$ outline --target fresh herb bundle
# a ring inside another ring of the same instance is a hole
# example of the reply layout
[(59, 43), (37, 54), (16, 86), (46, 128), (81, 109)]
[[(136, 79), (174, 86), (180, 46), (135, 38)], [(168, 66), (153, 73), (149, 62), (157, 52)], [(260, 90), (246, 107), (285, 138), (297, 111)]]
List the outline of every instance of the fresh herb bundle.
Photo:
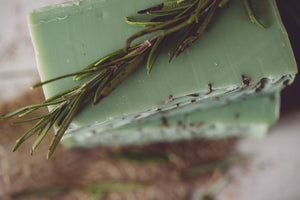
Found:
[[(14, 151), (27, 139), (36, 133), (38, 136), (32, 147), (32, 152), (37, 148), (52, 126), (56, 126), (57, 130), (53, 138), (46, 158), (50, 158), (59, 142), (63, 136), (73, 119), (75, 115), (89, 103), (97, 104), (108, 95), (132, 73), (137, 68), (141, 66), (144, 61), (146, 61), (147, 73), (150, 73), (161, 50), (167, 47), (166, 45), (171, 41), (175, 44), (169, 50), (169, 61), (178, 56), (204, 34), (216, 13), (220, 9), (228, 4), (231, 0), (167, 0), (160, 4), (143, 10), (138, 11), (138, 14), (148, 15), (150, 19), (146, 20), (142, 20), (138, 18), (126, 17), (125, 21), (131, 25), (144, 27), (144, 29), (134, 34), (127, 39), (125, 47), (101, 58), (80, 71), (62, 76), (43, 82), (34, 85), (33, 88), (39, 87), (45, 84), (61, 79), (69, 77), (73, 77), (74, 81), (82, 80), (84, 78), (90, 77), (87, 81), (80, 85), (69, 89), (49, 98), (42, 103), (26, 106), (4, 116), (0, 117), (0, 119), (6, 119), (15, 116), (24, 117), (42, 107), (53, 106), (52, 110), (48, 114), (15, 122), (15, 124), (37, 121), (35, 125), (18, 139), (12, 151)], [(247, 12), (252, 22), (263, 28), (265, 28), (254, 16), (249, 0), (243, 0)], [(152, 36), (141, 42), (133, 43), (136, 39), (146, 35)]]

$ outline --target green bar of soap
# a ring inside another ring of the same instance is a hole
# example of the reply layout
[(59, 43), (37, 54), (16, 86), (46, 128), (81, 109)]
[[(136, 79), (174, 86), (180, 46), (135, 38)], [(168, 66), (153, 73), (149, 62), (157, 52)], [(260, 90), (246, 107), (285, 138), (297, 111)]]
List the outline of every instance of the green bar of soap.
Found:
[(240, 136), (261, 137), (265, 136), (268, 131), (270, 126), (276, 122), (279, 116), (280, 98), (278, 91), (277, 93), (262, 94), (249, 97), (240, 101), (233, 101), (226, 105), (217, 106), (180, 114), (164, 113), (145, 119), (138, 119), (134, 120), (129, 124), (122, 126), (115, 124), (111, 128), (110, 124), (102, 124), (97, 126), (83, 127), (75, 132), (69, 133), (64, 136), (62, 143), (67, 146), (93, 147), (100, 144), (104, 146), (113, 145), (136, 144), (142, 144), (151, 142), (168, 141), (173, 141), (200, 137), (213, 138), (220, 138), (236, 136)]
[[(151, 118), (159, 116), (161, 111), (178, 115), (188, 114), (196, 110), (218, 107), (257, 93), (278, 93), (285, 84), (292, 82), (297, 71), (296, 65), (286, 32), (283, 26), (274, 0), (263, 1), (255, 0), (253, 6), (258, 15), (268, 28), (264, 31), (251, 23), (241, 1), (232, 1), (228, 9), (224, 9), (218, 14), (207, 32), (197, 42), (169, 64), (167, 54), (162, 54), (157, 61), (150, 75), (147, 75), (145, 67), (141, 67), (116, 89), (112, 94), (105, 98), (96, 106), (89, 106), (77, 115), (73, 121), (69, 131), (70, 134), (83, 130), (86, 126), (95, 128), (96, 133), (102, 135), (108, 124), (112, 129), (129, 126), (137, 116), (146, 121)], [(74, 2), (38, 9), (32, 12), (29, 17), (30, 28), (36, 53), (41, 79), (45, 80), (68, 73), (77, 71), (103, 56), (124, 46), (126, 39), (140, 28), (127, 25), (124, 21), (124, 16), (136, 15), (136, 11), (161, 3), (161, 0), (144, 1), (140, 0), (87, 0), (80, 2)], [(65, 79), (43, 86), (47, 98), (61, 91), (78, 84), (71, 79)], [(131, 143), (137, 143), (141, 140), (156, 141), (160, 139), (141, 139), (136, 132), (137, 136), (130, 139)], [(275, 117), (266, 115), (266, 122)], [(170, 94), (176, 100), (171, 102), (169, 98)], [(213, 91), (209, 93), (209, 85), (212, 86)], [(269, 110), (273, 113), (275, 108)], [(162, 136), (160, 140), (166, 140)]]

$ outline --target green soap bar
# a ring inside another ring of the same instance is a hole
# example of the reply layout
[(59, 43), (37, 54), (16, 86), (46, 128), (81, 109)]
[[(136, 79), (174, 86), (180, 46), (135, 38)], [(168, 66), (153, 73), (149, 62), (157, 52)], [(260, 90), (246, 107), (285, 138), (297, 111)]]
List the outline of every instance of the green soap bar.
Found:
[[(283, 26), (274, 0), (263, 1), (259, 0), (253, 0), (253, 6), (258, 15), (268, 28), (264, 31), (250, 22), (241, 1), (236, 0), (231, 3), (229, 8), (221, 11), (211, 25), (208, 32), (201, 37), (197, 42), (169, 64), (166, 53), (159, 57), (150, 75), (146, 75), (146, 69), (141, 67), (117, 88), (112, 94), (105, 98), (97, 106), (89, 106), (77, 115), (68, 131), (75, 132), (82, 129), (86, 126), (94, 126), (102, 129), (100, 124), (110, 123), (113, 128), (117, 123), (120, 127), (130, 124), (133, 118), (139, 115), (145, 120), (152, 116), (158, 115), (157, 109), (167, 111), (191, 113), (194, 108), (219, 106), (247, 95), (252, 95), (258, 91), (267, 93), (279, 91), (288, 81), (292, 81), (297, 71), (296, 65), (286, 32)], [(126, 38), (141, 28), (127, 25), (124, 21), (124, 16), (132, 16), (139, 10), (161, 3), (161, 0), (108, 0), (87, 0), (80, 2), (74, 2), (38, 9), (32, 12), (29, 17), (30, 28), (37, 57), (41, 79), (45, 80), (68, 73), (77, 71), (103, 56), (124, 46)], [(65, 79), (44, 86), (45, 96), (49, 97), (61, 91), (78, 84), (70, 79)], [(246, 76), (250, 81), (249, 86), (245, 88), (241, 76)], [(208, 84), (212, 84), (213, 92), (207, 95)], [(175, 102), (168, 102), (170, 94), (174, 97)], [(186, 109), (177, 111), (177, 105)], [(188, 94), (196, 94), (193, 98)], [(264, 83), (268, 81), (268, 88)], [(197, 104), (192, 104), (195, 100)]]
[(67, 146), (72, 146), (91, 147), (99, 144), (104, 145), (144, 144), (143, 143), (162, 141), (173, 141), (198, 137), (205, 137), (222, 138), (232, 136), (243, 136), (260, 137), (265, 136), (270, 126), (275, 123), (279, 116), (280, 98), (279, 92), (276, 93), (262, 94), (251, 96), (239, 101), (233, 101), (226, 105), (221, 105), (194, 111), (189, 113), (173, 115), (169, 113), (163, 113), (146, 119), (138, 120), (124, 126), (114, 128), (108, 127), (103, 130), (104, 124), (100, 127), (85, 127), (74, 133), (65, 135), (61, 143)]
[[(178, 100), (174, 100), (170, 106), (177, 109), (164, 109), (146, 112), (135, 115), (129, 115), (120, 119), (107, 120), (103, 122), (89, 126), (72, 127), (75, 131), (71, 131), (65, 135), (62, 141), (66, 146), (76, 146), (89, 147), (97, 145), (116, 145), (139, 144), (161, 141), (170, 141), (186, 139), (190, 139), (194, 137), (214, 137), (216, 138), (234, 136), (265, 136), (269, 127), (279, 118), (279, 107), (280, 103), (279, 92), (283, 85), (290, 77), (285, 77), (278, 80), (274, 83), (268, 79), (264, 79), (256, 88), (264, 87), (263, 92), (253, 93), (251, 88), (244, 88), (243, 91), (238, 93), (234, 90), (215, 97), (214, 101), (210, 98), (204, 99), (200, 101), (196, 101), (197, 97), (186, 97), (186, 102), (191, 102), (186, 104), (181, 101), (178, 105)], [(196, 128), (200, 126), (200, 129)]]

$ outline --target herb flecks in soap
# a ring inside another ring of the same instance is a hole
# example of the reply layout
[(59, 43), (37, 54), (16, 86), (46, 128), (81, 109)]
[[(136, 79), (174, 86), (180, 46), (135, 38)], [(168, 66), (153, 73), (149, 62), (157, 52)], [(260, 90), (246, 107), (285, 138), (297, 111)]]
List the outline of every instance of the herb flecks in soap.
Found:
[(208, 85), (208, 92), (205, 94), (207, 95), (211, 94), (213, 90), (212, 88), (212, 84), (210, 82)]
[[(52, 108), (48, 114), (15, 122), (16, 123), (23, 123), (37, 121), (35, 125), (18, 139), (13, 149), (14, 152), (25, 140), (36, 134), (37, 138), (32, 147), (32, 152), (36, 149), (47, 134), (51, 127), (56, 126), (57, 130), (53, 138), (48, 151), (47, 158), (50, 158), (59, 142), (68, 128), (75, 115), (89, 103), (97, 104), (117, 87), (137, 68), (141, 66), (144, 61), (146, 61), (148, 75), (161, 51), (167, 44), (171, 43), (175, 45), (169, 50), (169, 61), (178, 56), (187, 48), (200, 38), (201, 35), (206, 32), (209, 25), (218, 10), (231, 1), (228, 0), (168, 0), (158, 5), (139, 11), (138, 14), (150, 15), (150, 19), (145, 21), (135, 17), (126, 17), (125, 21), (131, 25), (146, 27), (144, 29), (134, 34), (126, 40), (126, 47), (105, 56), (93, 63), (92, 63), (80, 71), (62, 76), (36, 84), (33, 88), (39, 87), (45, 84), (72, 76), (75, 82), (84, 78), (91, 77), (86, 82), (55, 95), (41, 103), (32, 105), (26, 106), (4, 116), (0, 117), (0, 119), (6, 119), (14, 116), (23, 117), (28, 115), (41, 108), (51, 106)], [(263, 28), (262, 24), (255, 18), (251, 7), (249, 1), (244, 0), (245, 6), (251, 20), (258, 25)], [(151, 34), (150, 38), (133, 44), (134, 41)], [(168, 126), (167, 120), (162, 118), (162, 125)]]

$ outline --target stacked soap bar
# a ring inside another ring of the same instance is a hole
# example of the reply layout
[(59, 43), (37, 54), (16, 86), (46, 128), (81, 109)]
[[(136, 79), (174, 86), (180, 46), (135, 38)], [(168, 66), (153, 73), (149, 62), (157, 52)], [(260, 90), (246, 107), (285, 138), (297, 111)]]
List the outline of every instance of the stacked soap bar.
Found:
[(235, 136), (242, 136), (261, 137), (265, 135), (271, 125), (278, 119), (279, 113), (279, 106), (280, 100), (279, 93), (272, 93), (270, 94), (265, 94), (254, 97), (250, 97), (241, 101), (234, 101), (222, 106), (216, 106), (211, 108), (184, 113), (176, 113), (176, 115), (169, 115), (163, 114), (154, 116), (140, 120), (134, 120), (129, 124), (119, 126), (117, 125), (113, 128), (106, 123), (92, 126), (84, 127), (78, 130), (68, 134), (64, 138), (63, 143), (68, 146), (81, 146), (112, 145), (139, 144), (164, 141), (175, 141), (200, 137), (213, 138), (221, 138)]
[[(241, 1), (231, 1), (229, 8), (221, 11), (211, 25), (209, 31), (200, 38), (197, 42), (169, 64), (167, 54), (162, 53), (158, 59), (150, 75), (147, 76), (145, 67), (141, 67), (124, 82), (111, 94), (95, 106), (89, 106), (76, 116), (63, 140), (64, 144), (87, 146), (99, 144), (105, 145), (118, 144), (116, 145), (144, 143), (158, 141), (186, 139), (203, 136), (210, 137), (219, 137), (231, 135), (262, 135), (266, 133), (269, 126), (275, 122), (278, 117), (279, 103), (279, 93), (281, 89), (292, 82), (297, 71), (296, 65), (286, 32), (283, 26), (274, 0), (265, 1), (255, 0), (253, 4), (254, 9), (268, 27), (265, 31), (250, 22)], [(124, 46), (126, 39), (140, 28), (127, 25), (124, 21), (124, 16), (130, 16), (135, 15), (136, 11), (161, 3), (162, 0), (143, 1), (139, 0), (87, 0), (82, 2), (72, 2), (39, 9), (32, 12), (29, 18), (32, 37), (36, 52), (41, 79), (46, 80), (68, 73), (77, 71), (103, 56)], [(80, 83), (69, 79), (64, 79), (45, 86), (44, 90), (47, 98)]]

